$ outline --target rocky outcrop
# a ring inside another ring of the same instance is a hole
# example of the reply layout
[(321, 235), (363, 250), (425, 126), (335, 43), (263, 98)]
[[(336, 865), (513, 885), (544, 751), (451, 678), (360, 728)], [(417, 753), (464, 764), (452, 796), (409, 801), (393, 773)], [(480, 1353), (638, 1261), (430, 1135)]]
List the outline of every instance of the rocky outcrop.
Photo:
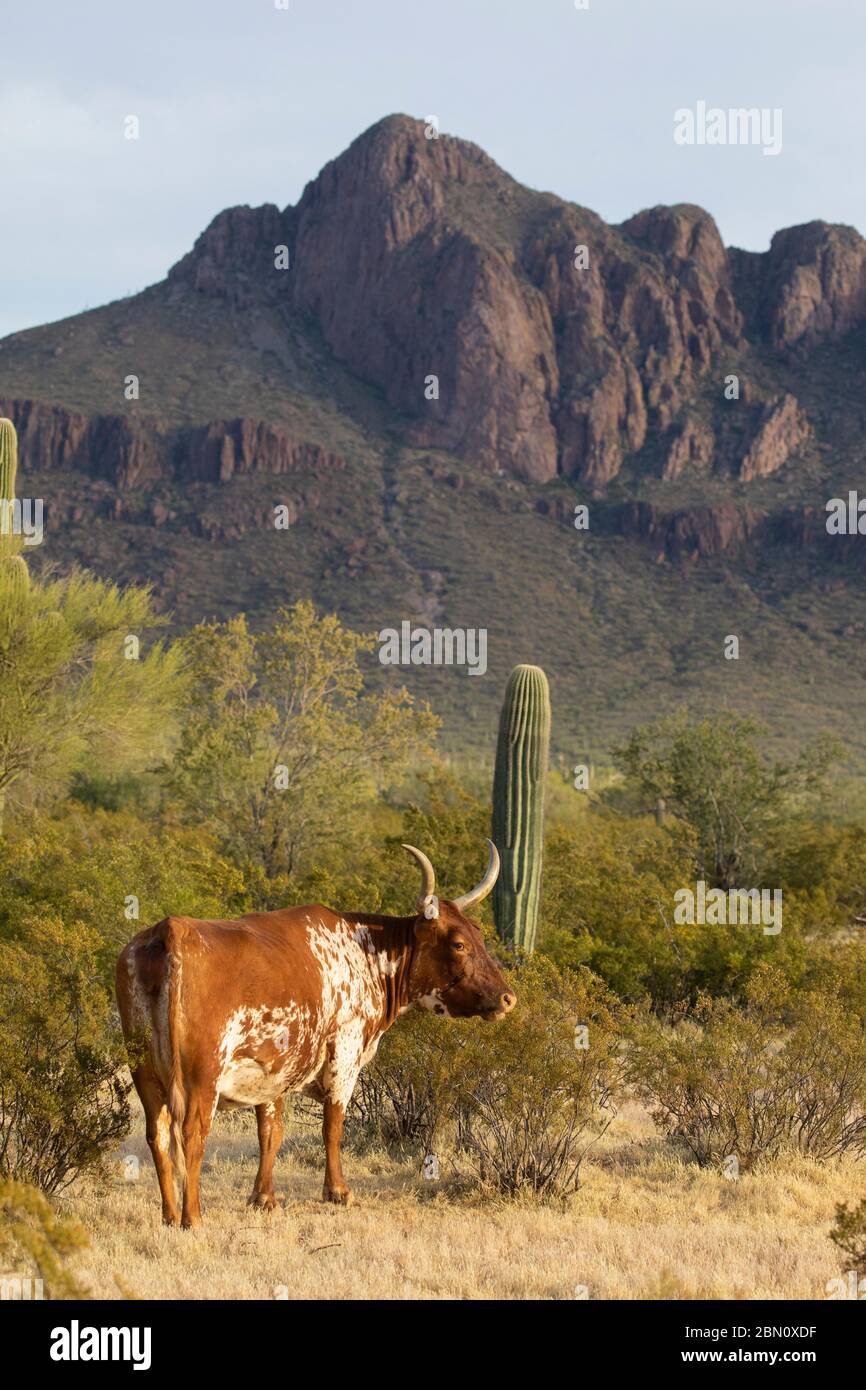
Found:
[(275, 205), (267, 204), (257, 208), (237, 207), (220, 212), (197, 239), (192, 250), (169, 270), (168, 279), (170, 285), (185, 285), (202, 294), (224, 300), (240, 310), (261, 301), (277, 301), (288, 294), (288, 276), (290, 269), (277, 268), (277, 249), (288, 245), (290, 230), (286, 218)]
[(658, 550), (660, 558), (679, 560), (694, 558), (708, 558), (738, 547), (751, 538), (762, 521), (751, 509), (727, 504), (713, 507), (693, 508), (670, 512), (646, 502), (626, 503), (614, 510), (614, 528), (618, 534), (651, 543)]
[(766, 282), (763, 308), (768, 336), (775, 347), (811, 346), (819, 340), (840, 338), (866, 317), (866, 241), (852, 228), (814, 222), (780, 231), (773, 237), (765, 268)]
[(186, 479), (226, 483), (236, 475), (262, 473), (276, 476), (299, 471), (330, 472), (343, 467), (343, 460), (315, 444), (293, 440), (281, 431), (261, 421), (241, 418), (233, 420), (213, 422), (202, 428), (180, 431), (175, 449), (176, 469)]
[(398, 118), (375, 127), (320, 173), (291, 214), (295, 231), (293, 293), (295, 307), (314, 317), (331, 349), (359, 375), (381, 387), (390, 404), (415, 419), (417, 442), (456, 449), (490, 472), (502, 467), (538, 482), (556, 475), (557, 445), (550, 404), (558, 383), (551, 318), (543, 297), (518, 272), (513, 258), (494, 245), (478, 241), (446, 216), (446, 190), (455, 187), (467, 196), (489, 196), (506, 178), (481, 151), (456, 139), (425, 139), (424, 123)]
[(11, 419), (17, 431), (19, 461), (24, 470), (75, 467), (87, 433), (90, 420), (82, 414), (39, 402), (28, 400), (0, 400), (0, 415)]
[(715, 436), (713, 430), (701, 420), (688, 419), (673, 431), (667, 447), (661, 476), (666, 480), (674, 480), (686, 471), (707, 469), (713, 461), (715, 446)]
[[(452, 449), (488, 472), (506, 471), (531, 483), (572, 476), (600, 494), (654, 434), (670, 432), (662, 475), (672, 480), (690, 467), (728, 466), (715, 422), (698, 429), (690, 420), (703, 381), (715, 374), (719, 383), (748, 338), (785, 350), (842, 335), (866, 317), (866, 243), (851, 229), (816, 223), (779, 232), (766, 254), (726, 251), (712, 217), (692, 204), (650, 208), (613, 228), (585, 209), (519, 187), (476, 146), (446, 135), (432, 140), (423, 122), (396, 115), (378, 123), (323, 169), (294, 208), (236, 208), (220, 214), (170, 275), (170, 282), (239, 306), (261, 299), (313, 320), (332, 351), (405, 417), (404, 429), (416, 444)], [(804, 429), (786, 405), (778, 417), (764, 421), (739, 474), (744, 480), (775, 471), (785, 444)], [(274, 249), (281, 243), (289, 247), (291, 271), (275, 270)]]
[(788, 393), (771, 402), (762, 409), (750, 444), (740, 463), (738, 476), (746, 482), (773, 474), (787, 462), (793, 453), (810, 438), (811, 430), (807, 417), (794, 396)]
[(144, 488), (161, 480), (225, 483), (236, 475), (256, 473), (277, 476), (297, 472), (328, 475), (344, 467), (344, 460), (315, 443), (297, 440), (265, 422), (243, 418), (172, 430), (158, 418), (134, 415), (89, 417), (35, 401), (0, 401), (0, 415), (11, 417), (19, 436), (19, 461), (25, 470), (72, 469), (109, 482), (123, 491)]
[[(736, 420), (721, 395), (726, 374), (748, 367), (756, 402), (775, 392), (789, 356), (845, 334), (866, 320), (866, 243), (853, 229), (816, 222), (778, 232), (766, 254), (725, 249), (713, 219), (696, 205), (657, 206), (612, 227), (589, 210), (519, 186), (476, 146), (448, 135), (433, 140), (424, 122), (396, 115), (374, 125), (309, 183), (296, 207), (237, 207), (219, 214), (147, 302), (182, 307), (186, 325), (191, 295), (228, 305), (233, 327), (260, 352), (265, 341), (279, 359), (281, 340), (321, 361), (322, 344), (399, 413), (394, 423), (407, 443), (454, 451), (481, 470), (542, 484), (560, 476), (579, 481), (591, 495), (603, 494), (629, 458), (671, 481), (697, 470), (733, 471), (745, 482), (772, 474), (806, 441), (807, 424), (793, 397), (777, 401), (753, 422), (752, 406)], [(178, 466), (196, 477), (226, 478), (258, 468), (277, 473), (297, 467), (299, 444), (264, 422), (217, 421), (186, 439), (131, 414), (86, 421), (70, 412), (52, 416), (41, 409), (29, 426), (32, 454), (57, 466), (83, 452), (88, 467), (133, 488)], [(52, 350), (68, 352), (66, 337)]]

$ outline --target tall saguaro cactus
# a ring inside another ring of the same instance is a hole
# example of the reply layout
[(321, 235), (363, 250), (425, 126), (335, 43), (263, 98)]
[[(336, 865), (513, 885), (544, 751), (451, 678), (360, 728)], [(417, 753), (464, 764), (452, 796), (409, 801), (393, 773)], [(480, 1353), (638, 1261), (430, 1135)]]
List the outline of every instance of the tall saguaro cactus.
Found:
[(492, 899), (497, 932), (506, 944), (530, 953), (534, 949), (540, 896), (543, 844), (545, 786), (548, 764), (551, 715), (548, 681), (542, 668), (519, 664), (510, 674), (500, 718), (494, 779), (492, 837), (500, 853), (502, 864)]
[(0, 550), (4, 553), (14, 552), (15, 548), (11, 538), (11, 504), (14, 500), (17, 469), (17, 435), (12, 420), (0, 417), (0, 507), (3, 511), (0, 515)]
[(0, 420), (0, 510), (0, 563), (10, 579), (10, 594), (16, 598), (25, 594), (29, 587), (29, 573), (26, 561), (20, 551), (22, 542), (12, 532), (12, 516), (11, 505), (14, 501), (17, 467), (17, 435), (12, 421), (2, 416)]
[(0, 419), (0, 497), (12, 500), (15, 496), (15, 487), (17, 468), (17, 437), (14, 425), (10, 419), (4, 417)]

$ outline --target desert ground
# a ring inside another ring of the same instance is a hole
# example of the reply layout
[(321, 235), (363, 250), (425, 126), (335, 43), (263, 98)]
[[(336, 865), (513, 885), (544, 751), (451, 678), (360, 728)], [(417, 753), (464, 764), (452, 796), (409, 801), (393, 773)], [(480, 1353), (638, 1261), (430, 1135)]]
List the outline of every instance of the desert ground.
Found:
[[(836, 1202), (858, 1195), (864, 1186), (862, 1166), (850, 1160), (822, 1165), (796, 1158), (732, 1181), (675, 1156), (642, 1107), (627, 1105), (582, 1168), (582, 1189), (562, 1208), (457, 1194), (443, 1162), (440, 1182), (426, 1182), (412, 1161), (399, 1161), (383, 1152), (346, 1150), (344, 1167), (356, 1200), (348, 1210), (321, 1203), (322, 1149), (314, 1115), (299, 1115), (290, 1120), (274, 1178), (282, 1207), (271, 1215), (246, 1207), (257, 1163), (253, 1115), (219, 1116), (209, 1142), (203, 1175), (204, 1227), (191, 1232), (162, 1227), (156, 1182), (141, 1124), (125, 1142), (107, 1183), (83, 1181), (67, 1193), (60, 1206), (83, 1223), (91, 1241), (71, 1267), (86, 1290), (96, 1298), (281, 1299), (827, 1299), (829, 1281), (842, 1276), (840, 1258), (828, 1237)], [(137, 1179), (125, 1179), (123, 1159), (132, 1154), (140, 1160)]]

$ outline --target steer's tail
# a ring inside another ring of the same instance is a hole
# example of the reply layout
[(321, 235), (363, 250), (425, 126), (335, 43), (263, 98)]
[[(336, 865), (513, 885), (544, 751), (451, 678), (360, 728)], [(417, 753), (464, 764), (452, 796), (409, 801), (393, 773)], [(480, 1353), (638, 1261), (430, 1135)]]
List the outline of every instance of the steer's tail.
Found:
[(163, 987), (167, 992), (167, 1017), (169, 1050), (168, 1107), (170, 1118), (170, 1157), (180, 1184), (186, 1182), (186, 1166), (183, 1135), (183, 1123), (186, 1115), (187, 1099), (184, 1086), (180, 1047), (182, 968), (181, 944), (184, 932), (183, 925), (175, 919), (167, 918), (160, 926), (166, 953), (166, 974)]

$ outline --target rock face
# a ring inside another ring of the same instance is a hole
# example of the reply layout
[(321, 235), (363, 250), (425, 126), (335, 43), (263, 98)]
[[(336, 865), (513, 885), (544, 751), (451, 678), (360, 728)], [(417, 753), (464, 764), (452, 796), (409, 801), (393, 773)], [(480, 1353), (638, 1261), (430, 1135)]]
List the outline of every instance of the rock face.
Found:
[(742, 545), (756, 532), (761, 520), (749, 509), (727, 504), (715, 507), (694, 508), (669, 512), (645, 502), (626, 504), (616, 510), (613, 521), (617, 534), (653, 543), (660, 557), (675, 560), (709, 558)]
[(774, 347), (789, 348), (797, 344), (810, 346), (819, 340), (840, 338), (866, 318), (866, 243), (854, 229), (815, 222), (779, 232), (773, 237), (768, 257), (765, 309), (767, 331)]
[(265, 297), (274, 300), (285, 287), (279, 278), (287, 272), (276, 269), (277, 248), (287, 245), (289, 231), (286, 219), (276, 206), (268, 204), (259, 208), (239, 207), (222, 211), (197, 239), (192, 250), (168, 271), (169, 284), (186, 284), (202, 294), (223, 299), (236, 308), (245, 308)]
[(751, 443), (740, 464), (739, 477), (746, 482), (773, 474), (786, 463), (792, 454), (810, 438), (811, 430), (807, 417), (792, 394), (785, 394), (764, 407)]
[(295, 440), (267, 423), (246, 418), (212, 422), (204, 426), (170, 430), (161, 420), (151, 417), (87, 416), (31, 401), (0, 400), (0, 414), (12, 419), (18, 433), (20, 462), (25, 469), (72, 469), (109, 482), (123, 491), (134, 490), (160, 481), (226, 483), (236, 474), (262, 473), (276, 476), (296, 472), (327, 475), (343, 467), (345, 461), (314, 443)]
[[(662, 476), (672, 480), (690, 468), (738, 469), (744, 481), (776, 471), (807, 437), (805, 423), (790, 404), (774, 406), (745, 457), (728, 456), (725, 432), (694, 424), (689, 409), (697, 394), (715, 385), (718, 399), (733, 357), (755, 340), (782, 352), (842, 336), (866, 318), (866, 243), (851, 229), (816, 223), (779, 232), (765, 255), (726, 250), (710, 215), (691, 205), (651, 208), (614, 228), (582, 208), (520, 188), (477, 147), (448, 135), (432, 140), (423, 123), (402, 116), (387, 118), (360, 137), (309, 184), (296, 208), (236, 208), (220, 214), (168, 278), (236, 306), (265, 301), (313, 320), (333, 353), (402, 412), (415, 443), (452, 449), (480, 468), (542, 483), (564, 474), (600, 494), (654, 434), (669, 434)], [(291, 271), (274, 269), (276, 246), (289, 247)]]
[[(468, 234), (447, 215), (446, 191), (472, 197), (497, 196), (510, 182), (481, 151), (456, 139), (427, 140), (421, 123), (401, 117), (372, 128), (309, 184), (292, 216), (294, 231), (293, 303), (314, 317), (331, 349), (359, 375), (381, 387), (389, 404), (415, 418), (417, 442), (452, 447), (487, 471), (505, 467), (522, 477), (540, 482), (556, 474), (557, 441), (550, 408), (558, 372), (549, 309), (542, 295), (520, 275), (513, 256)], [(429, 377), (438, 378), (438, 399), (424, 396)]]
[[(726, 250), (711, 216), (696, 206), (654, 207), (612, 227), (588, 210), (519, 186), (476, 146), (451, 136), (431, 139), (422, 121), (394, 115), (373, 126), (309, 183), (296, 207), (238, 207), (220, 213), (154, 292), (162, 304), (181, 306), (188, 322), (199, 296), (214, 302), (240, 333), (256, 320), (279, 358), (280, 334), (322, 345), (396, 412), (394, 427), (405, 442), (453, 451), (482, 472), (507, 474), (535, 485), (571, 478), (591, 495), (600, 496), (623, 471), (687, 484), (692, 475), (716, 473), (752, 484), (790, 465), (813, 438), (802, 405), (779, 384), (795, 355), (839, 338), (866, 322), (866, 243), (854, 230), (818, 222), (778, 232), (766, 254)], [(326, 452), (261, 420), (197, 418), (179, 432), (153, 416), (80, 414), (18, 398), (25, 464), (77, 468), (135, 490), (165, 476), (226, 482), (235, 475), (334, 466)], [(747, 361), (750, 381), (736, 401), (723, 399), (724, 382)]]
[(233, 476), (254, 473), (279, 475), (301, 471), (332, 471), (343, 466), (343, 461), (315, 444), (292, 440), (282, 432), (263, 422), (243, 418), (230, 421), (216, 421), (201, 429), (180, 431), (175, 453), (177, 471), (185, 478), (211, 482), (227, 483)]
[(706, 469), (713, 460), (715, 445), (715, 437), (711, 428), (701, 421), (691, 419), (686, 421), (673, 432), (673, 436), (668, 446), (661, 476), (666, 480), (676, 479), (687, 470), (698, 469)]

